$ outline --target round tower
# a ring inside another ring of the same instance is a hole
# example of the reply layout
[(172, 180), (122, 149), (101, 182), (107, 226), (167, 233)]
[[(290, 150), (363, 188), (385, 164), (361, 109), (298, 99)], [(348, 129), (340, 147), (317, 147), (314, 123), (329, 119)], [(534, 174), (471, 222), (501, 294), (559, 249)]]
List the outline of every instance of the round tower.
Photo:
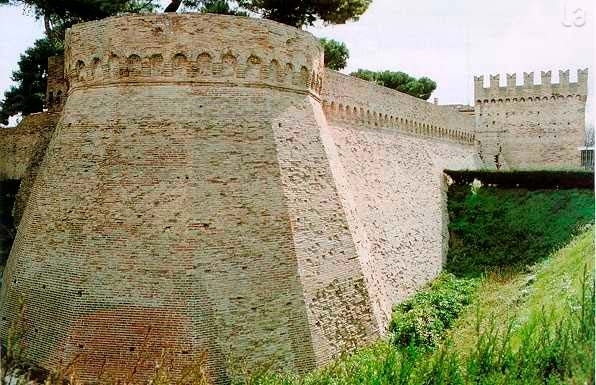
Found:
[[(377, 337), (379, 329), (325, 151), (324, 117), (319, 98), (322, 86), (323, 52), (315, 37), (305, 32), (272, 21), (216, 15), (186, 14), (121, 16), (74, 26), (66, 36), (65, 71), (69, 90), (60, 121), (54, 133), (25, 210), (5, 272), (0, 325), (4, 339), (11, 324), (24, 323), (26, 352), (35, 363), (47, 368), (72, 365), (84, 383), (106, 378), (145, 381), (155, 370), (156, 364), (170, 365), (175, 373), (204, 356), (210, 377), (223, 384), (239, 371), (264, 365), (304, 372), (342, 352)], [(24, 319), (17, 319), (19, 303), (24, 303)]]

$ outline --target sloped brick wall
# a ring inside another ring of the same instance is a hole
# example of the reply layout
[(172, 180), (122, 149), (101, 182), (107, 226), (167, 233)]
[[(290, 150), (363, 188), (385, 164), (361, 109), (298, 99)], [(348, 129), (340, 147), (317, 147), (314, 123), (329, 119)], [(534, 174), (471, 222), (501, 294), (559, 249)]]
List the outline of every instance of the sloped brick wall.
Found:
[(472, 118), (451, 109), (435, 105), (366, 81), (327, 70), (323, 90), (329, 135), (332, 143), (327, 149), (329, 160), (336, 159), (335, 175), (344, 206), (379, 322), (386, 327), (390, 318), (392, 306), (414, 293), (416, 289), (433, 279), (440, 272), (447, 250), (446, 181), (442, 171), (446, 168), (477, 168), (480, 164), (477, 154), (478, 150), (473, 133), (474, 122)]
[(24, 298), (32, 325), (26, 337), (31, 359), (49, 369), (81, 356), (77, 369), (85, 382), (95, 380), (100, 372), (113, 379), (126, 378), (134, 368), (136, 380), (146, 379), (164, 348), (173, 359), (175, 373), (204, 350), (208, 355), (207, 366), (212, 377), (223, 384), (242, 369), (265, 365), (303, 372), (330, 360), (341, 352), (377, 338), (380, 327), (374, 316), (367, 288), (319, 132), (324, 121), (320, 98), (323, 71), (322, 48), (310, 34), (270, 21), (212, 15), (131, 15), (79, 25), (68, 31), (64, 64), (69, 88), (63, 114), (45, 153), (17, 234), (2, 291), (1, 328), (4, 334), (14, 318), (20, 297)]

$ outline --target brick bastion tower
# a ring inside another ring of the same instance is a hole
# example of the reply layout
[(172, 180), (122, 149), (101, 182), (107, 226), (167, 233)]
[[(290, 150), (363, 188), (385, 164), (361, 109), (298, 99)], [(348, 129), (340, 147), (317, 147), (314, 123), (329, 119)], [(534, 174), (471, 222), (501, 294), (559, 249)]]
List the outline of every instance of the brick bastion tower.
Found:
[(326, 362), (342, 351), (378, 338), (381, 329), (379, 311), (371, 297), (332, 174), (333, 162), (325, 153), (330, 140), (320, 100), (323, 77), (323, 50), (311, 34), (270, 21), (214, 15), (128, 15), (74, 26), (66, 35), (65, 73), (69, 88), (60, 121), (53, 133), (20, 224), (6, 270), (1, 295), (1, 329), (4, 339), (17, 318), (20, 303), (24, 304), (25, 345), (32, 362), (49, 369), (72, 363), (84, 383), (100, 378), (146, 380), (164, 352), (176, 372), (206, 351), (209, 375), (223, 384), (242, 368), (271, 364), (276, 368), (304, 372)]

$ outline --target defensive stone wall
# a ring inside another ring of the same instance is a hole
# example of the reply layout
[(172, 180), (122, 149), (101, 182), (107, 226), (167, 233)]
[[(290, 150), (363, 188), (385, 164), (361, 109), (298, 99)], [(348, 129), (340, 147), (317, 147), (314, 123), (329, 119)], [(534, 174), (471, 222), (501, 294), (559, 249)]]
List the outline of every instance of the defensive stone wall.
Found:
[(338, 159), (333, 169), (351, 229), (374, 303), (380, 312), (383, 325), (388, 325), (393, 305), (402, 301), (438, 274), (446, 257), (448, 239), (444, 169), (474, 169), (480, 166), (473, 134), (473, 119), (447, 107), (441, 107), (359, 79), (327, 70), (323, 90), (331, 144), (328, 154), (329, 160)]
[(5, 128), (0, 128), (0, 179), (23, 179), (36, 153), (40, 148), (45, 149), (47, 141), (58, 120), (58, 115), (46, 113), (38, 113), (24, 117), (17, 127)]
[(325, 73), (325, 83), (322, 96), (326, 113), (330, 120), (344, 121), (358, 125), (367, 125), (373, 127), (393, 128), (401, 132), (421, 137), (433, 138), (466, 144), (471, 144), (475, 143), (474, 132), (474, 119), (445, 106), (438, 106), (419, 99), (364, 80), (349, 76), (327, 69)]
[(127, 378), (134, 368), (136, 380), (145, 381), (165, 348), (177, 371), (206, 351), (208, 373), (221, 384), (245, 369), (274, 364), (273, 368), (303, 372), (323, 364), (345, 351), (371, 342), (384, 333), (393, 307), (438, 274), (446, 256), (448, 240), (444, 169), (471, 169), (494, 165), (496, 154), (503, 166), (559, 166), (573, 163), (585, 111), (587, 71), (580, 71), (578, 83), (569, 83), (568, 73), (562, 73), (560, 85), (550, 84), (550, 73), (543, 73), (543, 85), (534, 85), (527, 74), (525, 86), (515, 86), (515, 76), (508, 77), (508, 87), (500, 87), (498, 75), (487, 89), (477, 77), (475, 118), (465, 108), (435, 105), (366, 81), (323, 68), (323, 51), (314, 36), (272, 21), (216, 15), (127, 15), (78, 25), (67, 31), (65, 57), (50, 59), (47, 98), (49, 112), (27, 116), (16, 129), (3, 129), (0, 138), (0, 179), (22, 179), (15, 208), (18, 231), (6, 269), (0, 299), (0, 329), (4, 338), (23, 298), (31, 325), (25, 337), (31, 359), (46, 368), (57, 367), (79, 356), (78, 369), (84, 382), (94, 382), (100, 373), (115, 380)]
[(581, 166), (579, 147), (585, 144), (585, 106), (587, 95), (588, 70), (578, 70), (578, 82), (569, 83), (569, 71), (559, 71), (560, 80), (558, 84), (551, 84), (551, 71), (541, 73), (541, 84), (534, 85), (534, 73), (524, 73), (524, 84), (520, 86), (516, 85), (516, 74), (507, 74), (507, 86), (500, 87), (500, 75), (490, 75), (490, 87), (484, 88), (484, 76), (475, 77), (476, 121), (476, 133), (481, 145), (480, 154), (486, 168), (514, 168), (519, 169), (530, 168), (577, 168)]
[(271, 21), (213, 15), (132, 15), (77, 25), (66, 34), (65, 68), (68, 96), (35, 182), (6, 267), (0, 326), (4, 335), (15, 318), (21, 297), (32, 325), (25, 338), (33, 362), (52, 369), (79, 356), (78, 369), (83, 381), (94, 381), (101, 371), (106, 378), (126, 378), (134, 367), (139, 381), (149, 375), (164, 348), (178, 370), (206, 350), (209, 374), (223, 384), (242, 369), (274, 364), (274, 368), (303, 372), (322, 364), (344, 351), (377, 339), (381, 328), (376, 317), (319, 130), (326, 123), (320, 101), (323, 71), (323, 51), (313, 35)]

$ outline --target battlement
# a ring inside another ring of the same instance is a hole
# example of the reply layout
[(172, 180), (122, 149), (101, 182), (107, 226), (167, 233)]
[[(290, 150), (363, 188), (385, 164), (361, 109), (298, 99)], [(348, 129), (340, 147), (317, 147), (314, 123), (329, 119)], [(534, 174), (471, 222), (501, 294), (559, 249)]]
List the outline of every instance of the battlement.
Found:
[[(205, 14), (178, 14), (174, 15), (142, 15), (113, 17), (93, 22), (76, 25), (67, 32), (65, 60), (67, 78), (71, 89), (119, 83), (196, 83), (253, 86), (278, 88), (319, 95), (322, 87), (323, 52), (318, 42), (311, 34), (273, 21)], [(220, 30), (219, 34), (211, 33), (209, 39), (200, 39), (207, 31)], [(173, 33), (174, 29), (185, 33)]]
[(489, 87), (484, 87), (484, 76), (474, 76), (476, 104), (503, 102), (522, 102), (542, 100), (579, 99), (584, 101), (587, 95), (588, 73), (588, 69), (577, 69), (577, 82), (571, 83), (569, 78), (570, 70), (565, 71), (559, 70), (559, 83), (552, 83), (552, 71), (541, 71), (541, 84), (534, 84), (534, 72), (523, 72), (523, 85), (517, 85), (517, 74), (506, 74), (506, 86), (500, 86), (501, 78), (500, 74), (490, 75), (490, 83)]
[(454, 142), (464, 145), (472, 145), (476, 143), (473, 131), (473, 119), (449, 107), (436, 105), (400, 92), (352, 76), (348, 76), (328, 69), (325, 74), (325, 79), (322, 96), (324, 109), (329, 120), (360, 127), (377, 128), (390, 128), (405, 134), (437, 140)]

